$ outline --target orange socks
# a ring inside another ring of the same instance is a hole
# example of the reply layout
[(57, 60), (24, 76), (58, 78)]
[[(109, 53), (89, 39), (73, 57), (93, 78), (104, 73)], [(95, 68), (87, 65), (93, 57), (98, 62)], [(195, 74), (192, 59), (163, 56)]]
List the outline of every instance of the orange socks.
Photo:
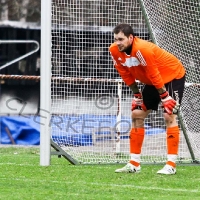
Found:
[(167, 143), (167, 154), (168, 160), (166, 164), (173, 166), (171, 167), (176, 167), (176, 164), (175, 164), (178, 152), (179, 142), (179, 128), (180, 127), (177, 126), (173, 127), (167, 128), (167, 139), (166, 137)]
[[(143, 128), (132, 128), (130, 134), (130, 150), (131, 158), (130, 163), (137, 167), (138, 166), (140, 165), (140, 156), (143, 142), (145, 133), (145, 129)], [(178, 152), (179, 142), (179, 128), (180, 127), (177, 126), (173, 127), (167, 128), (166, 141), (167, 139), (167, 156), (168, 160), (166, 164), (170, 165), (175, 168), (176, 166), (176, 161)]]
[(171, 161), (168, 161), (165, 163), (175, 168), (176, 167), (176, 163)]
[(140, 154), (141, 152), (141, 150), (144, 138), (145, 130), (144, 128), (132, 128), (130, 134), (130, 153), (136, 154)]
[(143, 128), (132, 128), (130, 134), (130, 150), (131, 158), (130, 163), (137, 167), (140, 165), (140, 155), (141, 151), (144, 138), (145, 133), (145, 129)]
[(138, 167), (140, 164), (140, 162), (137, 162), (133, 160), (130, 160), (130, 163), (135, 166)]
[(167, 128), (167, 154), (178, 154), (179, 138), (179, 130), (178, 126), (173, 127)]

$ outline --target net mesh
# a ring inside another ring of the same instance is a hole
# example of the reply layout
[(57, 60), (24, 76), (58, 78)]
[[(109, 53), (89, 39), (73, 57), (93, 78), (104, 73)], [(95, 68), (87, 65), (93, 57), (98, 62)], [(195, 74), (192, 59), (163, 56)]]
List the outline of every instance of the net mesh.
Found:
[[(118, 0), (112, 1), (106, 0), (84, 0), (80, 1), (68, 0), (52, 0), (52, 76), (57, 77), (68, 77), (68, 80), (56, 79), (52, 80), (52, 108), (51, 112), (52, 118), (51, 129), (53, 141), (63, 148), (67, 153), (80, 163), (126, 163), (129, 159), (129, 132), (131, 124), (130, 119), (131, 112), (130, 107), (132, 98), (132, 94), (128, 87), (124, 85), (119, 76), (114, 68), (108, 49), (113, 40), (112, 30), (115, 25), (122, 22), (130, 24), (134, 29), (136, 35), (146, 40), (150, 40), (149, 34), (143, 13), (141, 8), (140, 1), (134, 0)], [(182, 10), (181, 3), (174, 3), (171, 1), (144, 1), (145, 8), (157, 43), (162, 47), (173, 53), (179, 57), (187, 68), (192, 69), (188, 74), (187, 81), (199, 83), (199, 75), (197, 72), (198, 63), (197, 38), (199, 33), (196, 18), (198, 18), (198, 3), (194, 1), (192, 5), (189, 1), (185, 1), (188, 5), (188, 9)], [(154, 163), (166, 161), (166, 155), (165, 124), (162, 117), (162, 112), (160, 108), (158, 112), (152, 112), (146, 120), (145, 123), (146, 134), (142, 151), (142, 162)], [(199, 113), (191, 111), (195, 104), (199, 100), (196, 94), (200, 87), (192, 85), (186, 88), (183, 102), (182, 113), (188, 132), (191, 143), (197, 158), (200, 158), (198, 145), (200, 140), (198, 134), (200, 129), (198, 124), (195, 129), (189, 118), (196, 119)], [(179, 150), (179, 162), (191, 162), (191, 156), (182, 131), (181, 132), (181, 140)], [(186, 19), (192, 21), (193, 25), (180, 21), (181, 16), (183, 16), (182, 20)], [(184, 35), (177, 35), (180, 34), (177, 24), (178, 24)], [(189, 109), (190, 114), (185, 116)], [(187, 103), (190, 98), (190, 104)], [(169, 17), (164, 13), (168, 13)], [(194, 41), (196, 38), (196, 46)]]
[(200, 5), (198, 0), (191, 1), (187, 0), (175, 1), (157, 1), (159, 0), (153, 1), (143, 0), (145, 1), (140, 1), (147, 15), (150, 26), (152, 30), (153, 37), (155, 38), (155, 42), (161, 47), (172, 53), (181, 60), (186, 69), (186, 83), (197, 83), (195, 84), (186, 84), (183, 100), (182, 104), (181, 113), (183, 119), (184, 125), (187, 135), (192, 147), (196, 158), (199, 160), (200, 156), (200, 150), (199, 145), (200, 138), (197, 136), (200, 132), (200, 125), (199, 121), (200, 117), (200, 110), (199, 106), (200, 98), (200, 75), (199, 71), (200, 63), (200, 47), (199, 43), (200, 35)]

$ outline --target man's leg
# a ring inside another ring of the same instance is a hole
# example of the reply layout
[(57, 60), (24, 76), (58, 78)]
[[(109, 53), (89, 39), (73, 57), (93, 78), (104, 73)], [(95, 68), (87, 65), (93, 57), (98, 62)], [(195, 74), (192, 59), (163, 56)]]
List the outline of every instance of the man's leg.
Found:
[(146, 118), (150, 111), (146, 111), (135, 109), (132, 113), (132, 127), (130, 131), (130, 136), (129, 140), (130, 144), (130, 160), (128, 164), (124, 167), (116, 170), (115, 172), (126, 172), (139, 173), (141, 169), (140, 164), (140, 159), (141, 151), (145, 133), (144, 124), (144, 119)]
[(176, 118), (176, 115), (169, 115), (166, 113), (164, 113), (164, 117), (166, 122), (167, 129), (166, 127), (166, 132), (167, 150), (167, 160), (166, 164), (163, 169), (160, 170), (156, 173), (161, 174), (175, 174), (176, 172), (176, 161), (178, 153), (179, 142), (179, 138), (180, 132), (179, 134), (179, 129)]
[[(175, 174), (176, 172), (176, 161), (178, 153), (179, 141), (180, 133), (177, 121), (177, 115), (173, 114), (174, 115), (169, 115), (166, 113), (163, 114), (166, 124), (166, 131), (167, 151), (167, 160), (166, 164), (163, 169), (160, 170), (156, 173), (161, 174)], [(180, 105), (182, 100), (184, 88), (185, 78), (185, 76), (180, 79), (176, 79), (167, 84), (166, 83), (166, 88), (168, 91), (170, 96), (176, 100), (179, 104)]]

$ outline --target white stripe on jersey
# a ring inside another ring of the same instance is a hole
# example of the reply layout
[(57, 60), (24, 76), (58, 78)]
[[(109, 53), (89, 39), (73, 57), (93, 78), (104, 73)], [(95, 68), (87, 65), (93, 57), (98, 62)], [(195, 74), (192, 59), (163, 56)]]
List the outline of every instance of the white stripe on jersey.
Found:
[(142, 55), (140, 51), (138, 50), (136, 53), (136, 55), (141, 63), (141, 65), (146, 66), (147, 66), (146, 62)]

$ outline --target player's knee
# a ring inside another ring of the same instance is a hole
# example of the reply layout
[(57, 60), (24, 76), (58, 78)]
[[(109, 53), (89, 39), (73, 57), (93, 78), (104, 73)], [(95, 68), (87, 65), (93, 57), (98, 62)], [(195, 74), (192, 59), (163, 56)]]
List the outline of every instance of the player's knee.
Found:
[(137, 109), (133, 110), (131, 115), (132, 119), (138, 119), (139, 118), (140, 119), (145, 117), (143, 117), (144, 115), (144, 111), (142, 110)]
[(163, 113), (163, 115), (165, 122), (167, 126), (174, 125), (172, 124), (176, 123), (176, 115), (172, 114), (172, 115), (167, 114), (169, 113)]
[(132, 117), (133, 128), (134, 127), (143, 127), (144, 126), (144, 122), (145, 116), (144, 118), (144, 113), (143, 112), (145, 111), (139, 110), (133, 110), (132, 113), (131, 117)]

